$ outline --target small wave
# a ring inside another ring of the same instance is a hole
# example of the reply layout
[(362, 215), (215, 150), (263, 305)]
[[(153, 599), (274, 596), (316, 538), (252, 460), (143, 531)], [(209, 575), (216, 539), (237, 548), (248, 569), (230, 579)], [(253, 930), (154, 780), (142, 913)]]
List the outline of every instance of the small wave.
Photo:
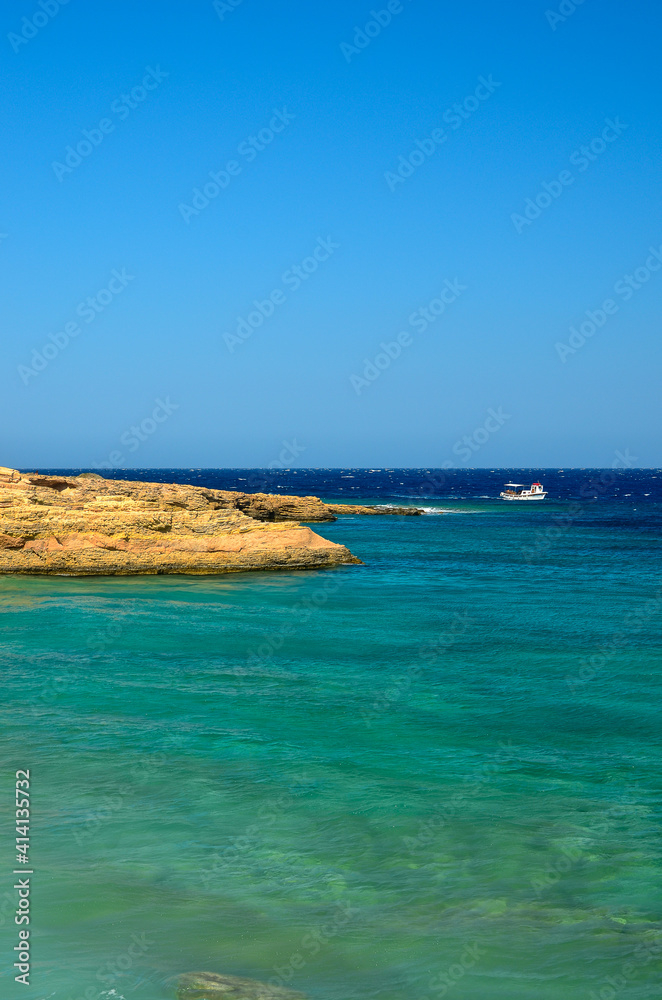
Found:
[(482, 511), (469, 509), (463, 509), (439, 507), (424, 506), (418, 508), (425, 513), (434, 514), (471, 514), (482, 513)]
[[(368, 506), (385, 510), (403, 509), (405, 505), (390, 503), (372, 503), (368, 502)], [(417, 509), (424, 509), (415, 504), (410, 505)]]

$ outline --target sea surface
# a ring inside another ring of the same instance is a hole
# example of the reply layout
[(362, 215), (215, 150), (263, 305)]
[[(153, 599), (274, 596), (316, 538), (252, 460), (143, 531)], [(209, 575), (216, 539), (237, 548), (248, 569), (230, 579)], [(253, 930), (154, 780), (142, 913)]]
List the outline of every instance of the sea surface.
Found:
[[(662, 595), (662, 470), (236, 470), (113, 471), (116, 478), (183, 482), (221, 488), (318, 495), (327, 500), (423, 506), (423, 517), (348, 517), (312, 527), (323, 536), (347, 545), (365, 563), (326, 571), (130, 578), (0, 578), (2, 640), (0, 892), (0, 996), (5, 1000), (173, 1000), (177, 975), (201, 969), (270, 981), (322, 1000), (650, 1000), (661, 997), (662, 899), (660, 892), (660, 703)], [(13, 813), (14, 773), (30, 769), (31, 985), (13, 982), (17, 937)], [(541, 504), (508, 504), (496, 498), (505, 481), (542, 481), (550, 496)]]

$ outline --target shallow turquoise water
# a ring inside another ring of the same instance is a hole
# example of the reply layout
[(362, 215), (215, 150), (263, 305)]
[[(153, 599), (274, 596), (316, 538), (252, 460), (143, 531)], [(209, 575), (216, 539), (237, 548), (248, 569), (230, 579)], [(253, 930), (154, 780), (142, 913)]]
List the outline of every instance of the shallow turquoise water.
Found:
[[(649, 1000), (659, 995), (661, 943), (659, 733), (661, 582), (657, 510), (605, 504), (578, 518), (529, 561), (522, 554), (561, 506), (533, 511), (433, 499), (462, 513), (416, 518), (347, 518), (316, 530), (349, 546), (366, 564), (322, 573), (249, 574), (217, 578), (3, 579), (1, 593), (3, 798), (9, 805), (16, 768), (31, 768), (33, 811), (31, 840), (33, 971), (31, 987), (13, 983), (14, 891), (7, 873), (2, 894), (3, 998), (163, 1000), (174, 997), (173, 978), (194, 968), (274, 980), (322, 1000), (438, 1000), (610, 999)], [(14, 867), (13, 830), (4, 823), (0, 843), (4, 872)]]

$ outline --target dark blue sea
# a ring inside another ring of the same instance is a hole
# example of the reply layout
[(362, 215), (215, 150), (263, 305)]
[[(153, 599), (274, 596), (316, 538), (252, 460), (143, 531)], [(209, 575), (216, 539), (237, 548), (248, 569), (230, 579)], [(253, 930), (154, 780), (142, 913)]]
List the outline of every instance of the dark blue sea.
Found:
[[(662, 660), (662, 470), (599, 470), (324, 470), (119, 470), (109, 476), (251, 491), (313, 495), (335, 502), (420, 506), (423, 516), (343, 517), (313, 530), (348, 547), (364, 564), (320, 572), (275, 572), (206, 577), (1, 578), (3, 797), (10, 802), (17, 768), (31, 769), (33, 985), (14, 983), (13, 812), (0, 832), (5, 884), (0, 894), (3, 1000), (174, 1000), (176, 976), (195, 969), (251, 977), (323, 1000), (655, 1000), (660, 996), (662, 921), (660, 898), (660, 704)], [(549, 495), (543, 503), (504, 503), (497, 495), (509, 480), (542, 482)]]

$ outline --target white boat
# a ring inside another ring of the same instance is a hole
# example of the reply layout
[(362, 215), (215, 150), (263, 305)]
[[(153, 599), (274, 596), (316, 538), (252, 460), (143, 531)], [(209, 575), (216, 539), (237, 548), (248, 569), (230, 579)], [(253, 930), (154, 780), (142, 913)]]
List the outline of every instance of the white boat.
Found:
[(500, 493), (500, 497), (505, 500), (514, 501), (533, 501), (544, 500), (547, 495), (547, 491), (544, 491), (542, 486), (539, 482), (535, 482), (529, 488), (522, 484), (508, 483), (504, 484), (504, 490)]

